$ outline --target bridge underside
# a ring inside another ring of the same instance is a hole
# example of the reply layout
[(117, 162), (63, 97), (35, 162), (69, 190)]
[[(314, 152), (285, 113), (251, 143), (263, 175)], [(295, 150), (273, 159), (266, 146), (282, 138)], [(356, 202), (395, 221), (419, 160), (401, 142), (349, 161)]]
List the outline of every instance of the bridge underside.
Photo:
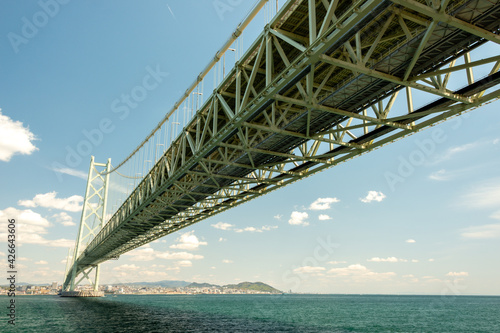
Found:
[[(360, 1), (297, 0), (288, 2), (246, 53), (150, 172), (79, 257), (76, 264), (78, 272), (230, 208), (425, 128), (453, 116), (480, 106), (499, 97), (500, 56), (496, 55), (476, 61), (470, 59), (469, 52), (488, 42), (499, 43), (500, 2), (483, 0), (433, 2), (435, 6), (422, 0)], [(489, 65), (489, 76), (479, 80), (474, 80), (472, 68)], [(452, 87), (452, 75), (461, 75), (468, 84), (462, 88)]]

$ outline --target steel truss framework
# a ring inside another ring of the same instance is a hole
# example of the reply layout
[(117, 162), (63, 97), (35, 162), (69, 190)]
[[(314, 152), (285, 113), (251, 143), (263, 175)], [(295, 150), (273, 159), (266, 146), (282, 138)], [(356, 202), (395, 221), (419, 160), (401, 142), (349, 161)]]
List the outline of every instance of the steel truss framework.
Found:
[[(139, 246), (257, 197), (433, 125), (446, 119), (475, 108), (500, 97), (500, 55), (472, 61), (469, 52), (487, 42), (499, 43), (500, 2), (492, 0), (420, 0), (357, 0), (295, 0), (286, 4), (202, 107), (177, 139), (77, 260), (79, 270), (118, 256)], [(489, 65), (489, 76), (479, 80), (474, 79), (473, 68)], [(453, 89), (451, 76), (463, 75), (469, 84), (461, 89)]]
[[(92, 239), (96, 236), (101, 229), (104, 223), (104, 216), (106, 211), (109, 177), (109, 173), (104, 174), (111, 169), (111, 162), (109, 159), (107, 164), (94, 163), (94, 157), (91, 157), (90, 165), (85, 196), (83, 205), (82, 214), (79, 230), (73, 255), (67, 261), (71, 260), (71, 264), (63, 287), (63, 291), (74, 291), (76, 286), (85, 280), (90, 283), (94, 291), (98, 291), (99, 277), (99, 264), (91, 265), (84, 267), (80, 267), (75, 259), (79, 256)], [(83, 275), (78, 279), (78, 275)]]

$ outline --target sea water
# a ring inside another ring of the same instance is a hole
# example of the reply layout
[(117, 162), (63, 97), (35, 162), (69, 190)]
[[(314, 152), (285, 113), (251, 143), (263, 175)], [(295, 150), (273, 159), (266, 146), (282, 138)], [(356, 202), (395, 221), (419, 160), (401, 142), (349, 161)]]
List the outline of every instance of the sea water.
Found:
[[(407, 296), (385, 295), (286, 295), (122, 295), (97, 298), (67, 298), (55, 296), (16, 296), (16, 315), (15, 326), (9, 325), (6, 313), (0, 323), (0, 332), (214, 332), (489, 332), (500, 332), (500, 297), (494, 296)], [(7, 305), (9, 298), (0, 296), (0, 304)]]

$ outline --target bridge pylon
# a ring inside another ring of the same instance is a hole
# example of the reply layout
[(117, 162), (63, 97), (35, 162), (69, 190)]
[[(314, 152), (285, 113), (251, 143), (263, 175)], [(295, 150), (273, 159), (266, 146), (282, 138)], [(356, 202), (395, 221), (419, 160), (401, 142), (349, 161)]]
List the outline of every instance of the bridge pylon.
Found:
[[(100, 264), (95, 265), (82, 269), (78, 263), (78, 259), (87, 245), (98, 233), (102, 228), (105, 222), (107, 204), (109, 180), (109, 173), (111, 169), (111, 159), (108, 159), (107, 164), (97, 163), (94, 160), (94, 155), (91, 158), (80, 224), (73, 254), (68, 260), (71, 264), (67, 270), (65, 280), (62, 291), (62, 296), (88, 297), (91, 296), (103, 296), (103, 292), (99, 292), (99, 276)], [(77, 286), (84, 281), (88, 281), (93, 289), (90, 290), (76, 290)]]

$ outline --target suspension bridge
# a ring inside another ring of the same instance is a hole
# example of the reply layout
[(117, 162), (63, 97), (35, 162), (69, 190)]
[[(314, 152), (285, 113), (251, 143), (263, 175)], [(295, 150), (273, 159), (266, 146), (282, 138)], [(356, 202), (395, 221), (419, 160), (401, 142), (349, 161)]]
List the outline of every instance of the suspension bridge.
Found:
[[(500, 97), (500, 35), (500, 0), (290, 0), (275, 10), (272, 1), (259, 1), (185, 93), (147, 137), (124, 161), (115, 166), (91, 160), (80, 226), (74, 250), (70, 251), (63, 288), (64, 296), (98, 296), (99, 267), (102, 262), (114, 259), (131, 250), (238, 205), (448, 119), (496, 100)], [(260, 35), (245, 49), (242, 38), (245, 29), (263, 11), (269, 17)], [(88, 280), (94, 290), (82, 293), (77, 286)], [(226, 54), (234, 56), (234, 65), (226, 72)]]

